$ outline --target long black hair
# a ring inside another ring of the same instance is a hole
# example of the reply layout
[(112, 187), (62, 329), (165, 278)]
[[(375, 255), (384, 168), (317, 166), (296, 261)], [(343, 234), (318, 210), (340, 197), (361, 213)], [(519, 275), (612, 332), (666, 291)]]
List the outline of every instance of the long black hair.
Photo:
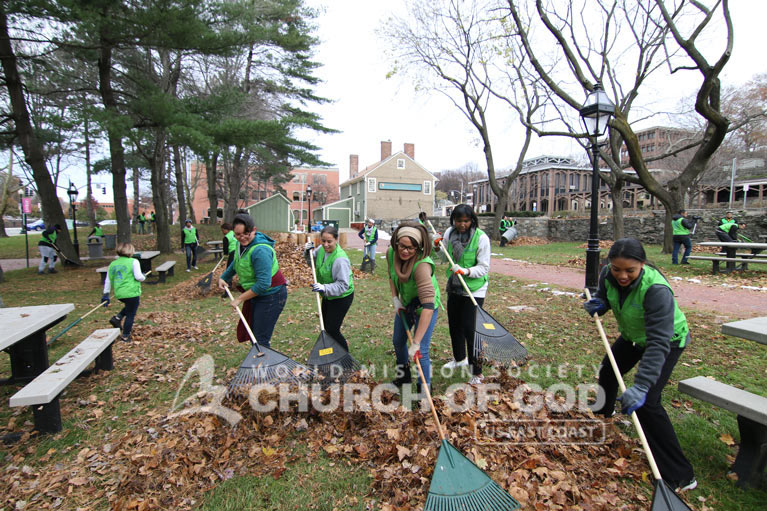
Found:
[(654, 264), (648, 260), (645, 250), (641, 242), (635, 238), (629, 237), (625, 237), (618, 240), (613, 244), (608, 253), (608, 260), (612, 260), (616, 258), (623, 258), (632, 259), (648, 265), (656, 270), (668, 281), (659, 268)]
[(458, 217), (467, 217), (471, 219), (471, 228), (475, 229), (478, 228), (478, 218), (471, 205), (464, 204), (460, 204), (455, 207), (451, 213), (450, 221), (451, 226), (454, 226), (455, 219)]

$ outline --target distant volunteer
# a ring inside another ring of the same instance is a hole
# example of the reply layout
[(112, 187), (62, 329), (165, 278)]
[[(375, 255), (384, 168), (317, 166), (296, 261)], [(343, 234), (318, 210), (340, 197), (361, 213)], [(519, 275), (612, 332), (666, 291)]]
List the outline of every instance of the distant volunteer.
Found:
[(378, 230), (373, 219), (372, 218), (367, 220), (366, 225), (359, 231), (358, 236), (364, 241), (363, 258), (368, 255), (371, 265), (371, 272), (375, 270), (375, 256), (378, 237)]
[(113, 327), (121, 329), (121, 341), (131, 342), (131, 334), (136, 314), (140, 304), (141, 284), (146, 278), (141, 270), (139, 259), (132, 258), (136, 248), (130, 243), (119, 243), (116, 248), (118, 258), (109, 265), (103, 289), (102, 301), (107, 307), (110, 302), (110, 291), (114, 289), (114, 297), (125, 305), (120, 312), (108, 320)]
[(199, 242), (198, 234), (196, 229), (192, 224), (191, 219), (186, 219), (184, 228), (182, 230), (182, 245), (185, 251), (186, 257), (187, 272), (190, 272), (192, 268), (198, 269), (196, 265), (197, 259), (197, 249)]
[(46, 265), (48, 265), (48, 273), (52, 274), (57, 273), (55, 266), (57, 258), (57, 252), (55, 248), (58, 234), (61, 232), (61, 227), (58, 223), (42, 231), (42, 237), (38, 244), (38, 249), (41, 255), (41, 259), (38, 268), (38, 274), (44, 274)]

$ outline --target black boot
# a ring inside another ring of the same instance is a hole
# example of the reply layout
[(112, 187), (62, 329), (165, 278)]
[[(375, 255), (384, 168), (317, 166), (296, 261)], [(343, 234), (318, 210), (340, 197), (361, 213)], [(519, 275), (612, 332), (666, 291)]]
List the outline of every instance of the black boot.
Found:
[(399, 387), (403, 386), (405, 384), (411, 384), (412, 380), (411, 370), (409, 365), (401, 366), (403, 365), (396, 365), (396, 374), (403, 374), (395, 378), (392, 382), (395, 385)]

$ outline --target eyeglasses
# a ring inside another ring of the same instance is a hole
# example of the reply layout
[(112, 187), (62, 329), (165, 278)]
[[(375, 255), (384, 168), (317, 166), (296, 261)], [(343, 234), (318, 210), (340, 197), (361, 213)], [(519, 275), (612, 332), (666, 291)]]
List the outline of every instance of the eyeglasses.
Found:
[(235, 232), (234, 233), (234, 237), (239, 239), (240, 238), (247, 238), (253, 232), (251, 231), (246, 231), (239, 234)]
[(401, 243), (397, 243), (397, 248), (402, 251), (405, 252), (412, 252), (416, 251), (417, 247), (415, 246), (409, 245), (411, 246), (402, 245)]

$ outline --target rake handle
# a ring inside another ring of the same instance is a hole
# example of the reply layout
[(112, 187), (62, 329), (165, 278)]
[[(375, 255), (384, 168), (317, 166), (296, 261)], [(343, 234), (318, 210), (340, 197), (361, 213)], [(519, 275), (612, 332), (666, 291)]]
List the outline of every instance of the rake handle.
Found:
[(76, 320), (65, 328), (55, 336), (48, 341), (49, 344), (55, 341), (65, 333), (78, 324), (84, 319), (104, 305), (105, 302), (101, 302), (88, 312)]
[[(599, 316), (596, 312), (593, 316), (602, 341), (621, 392), (623, 394), (626, 390), (626, 386), (616, 362)], [(636, 412), (632, 412), (630, 415), (651, 468), (654, 477), (657, 481), (662, 479), (657, 465), (650, 449), (649, 444), (640, 423)], [(584, 292), (589, 301), (591, 298), (591, 293), (587, 287)]]
[[(470, 291), (461, 274), (456, 273), (455, 275), (459, 278), (461, 284), (467, 295), (468, 295), (475, 307), (478, 307), (478, 304), (475, 299), (471, 291)], [(447, 249), (442, 240), (439, 242), (441, 249), (441, 251), (445, 254), (452, 267), (455, 263), (447, 250)], [(435, 236), (437, 232), (429, 220), (427, 218), (427, 223)]]
[[(324, 322), (321, 307), (321, 299), (318, 292), (313, 292), (316, 296), (316, 298), (318, 309), (321, 331), (325, 330), (324, 326)], [(312, 249), (309, 252), (310, 265), (311, 263), (313, 281), (316, 285), (318, 283), (317, 280), (314, 259), (315, 257)]]
[[(232, 305), (239, 315), (251, 339), (252, 344), (258, 349), (260, 354), (262, 353), (259, 345), (254, 335), (248, 322), (245, 318), (244, 315), (239, 307), (232, 303)], [(228, 287), (225, 290), (229, 298), (231, 303), (234, 299)]]
[[(415, 359), (417, 369), (422, 383), (422, 387), (427, 396), (430, 406), (431, 412), (436, 424), (438, 433), (441, 440), (444, 441), (445, 437), (434, 405), (433, 400), (420, 363), (420, 358)], [(410, 344), (415, 345), (413, 338), (408, 325), (403, 315), (400, 312), (400, 318), (406, 331)]]

